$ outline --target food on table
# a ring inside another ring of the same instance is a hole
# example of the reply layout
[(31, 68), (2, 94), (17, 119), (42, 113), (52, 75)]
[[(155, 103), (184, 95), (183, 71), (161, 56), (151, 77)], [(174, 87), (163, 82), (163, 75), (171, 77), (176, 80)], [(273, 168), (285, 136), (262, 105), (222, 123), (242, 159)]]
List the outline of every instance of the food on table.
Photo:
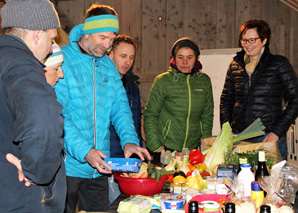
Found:
[(190, 152), (189, 156), (189, 160), (192, 165), (196, 165), (200, 163), (203, 163), (205, 159), (205, 157), (200, 151), (196, 149), (192, 149)]

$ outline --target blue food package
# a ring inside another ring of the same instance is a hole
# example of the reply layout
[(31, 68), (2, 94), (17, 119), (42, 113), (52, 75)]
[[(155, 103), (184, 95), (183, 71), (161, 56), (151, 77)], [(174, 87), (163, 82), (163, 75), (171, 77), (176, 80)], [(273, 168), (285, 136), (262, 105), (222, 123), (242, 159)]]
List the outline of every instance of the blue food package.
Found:
[(104, 158), (104, 161), (109, 164), (109, 165), (112, 169), (112, 171), (127, 172), (134, 172), (138, 173), (140, 169), (141, 163), (142, 165), (142, 160), (134, 158)]

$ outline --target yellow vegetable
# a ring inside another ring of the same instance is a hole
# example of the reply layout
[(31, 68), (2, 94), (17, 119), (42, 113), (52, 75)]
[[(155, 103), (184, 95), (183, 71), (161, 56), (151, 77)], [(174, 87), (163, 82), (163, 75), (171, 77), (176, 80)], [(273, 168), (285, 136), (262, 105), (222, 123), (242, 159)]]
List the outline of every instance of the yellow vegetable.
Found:
[(174, 177), (173, 179), (173, 183), (176, 183), (174, 184), (179, 183), (186, 183), (186, 178), (184, 178), (184, 177), (179, 175), (179, 176)]
[(197, 176), (189, 176), (187, 180), (189, 181), (187, 181), (189, 188), (192, 188), (202, 190), (203, 186), (203, 180), (200, 174), (195, 175)]

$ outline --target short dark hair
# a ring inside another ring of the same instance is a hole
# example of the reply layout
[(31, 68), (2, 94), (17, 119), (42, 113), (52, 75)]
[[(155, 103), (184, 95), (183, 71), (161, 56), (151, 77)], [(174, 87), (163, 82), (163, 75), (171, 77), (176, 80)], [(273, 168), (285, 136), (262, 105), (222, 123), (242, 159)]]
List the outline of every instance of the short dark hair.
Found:
[(258, 35), (262, 41), (267, 38), (267, 42), (266, 42), (265, 46), (269, 46), (270, 42), (271, 32), (271, 30), (268, 23), (263, 20), (258, 20), (252, 19), (243, 23), (240, 29), (239, 38), (239, 44), (238, 42), (239, 47), (242, 47), (240, 40), (241, 40), (243, 35), (248, 29), (253, 29), (254, 27), (257, 31)]
[(117, 35), (113, 42), (112, 47), (112, 51), (117, 48), (118, 45), (123, 42), (129, 44), (133, 45), (136, 51), (136, 44), (133, 38), (127, 35), (123, 34), (121, 35)]
[(106, 5), (102, 5), (95, 3), (97, 4), (92, 4), (86, 11), (86, 13), (84, 19), (94, 16), (110, 14), (110, 15), (114, 15), (118, 17), (118, 15), (116, 11), (111, 7)]

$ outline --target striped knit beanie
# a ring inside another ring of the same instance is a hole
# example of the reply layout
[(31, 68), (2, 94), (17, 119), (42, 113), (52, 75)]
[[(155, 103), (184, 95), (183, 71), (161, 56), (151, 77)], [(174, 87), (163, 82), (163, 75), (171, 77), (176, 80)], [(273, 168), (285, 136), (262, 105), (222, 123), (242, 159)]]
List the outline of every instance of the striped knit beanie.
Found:
[(117, 34), (119, 29), (119, 24), (117, 16), (108, 14), (103, 15), (93, 16), (85, 19), (83, 32), (85, 36), (87, 34), (92, 34), (102, 32), (113, 32)]
[(62, 63), (64, 60), (63, 54), (60, 47), (55, 43), (53, 43), (52, 48), (52, 53), (48, 55), (49, 56), (45, 59), (45, 63), (44, 63), (46, 67), (52, 66), (58, 64), (58, 63)]

